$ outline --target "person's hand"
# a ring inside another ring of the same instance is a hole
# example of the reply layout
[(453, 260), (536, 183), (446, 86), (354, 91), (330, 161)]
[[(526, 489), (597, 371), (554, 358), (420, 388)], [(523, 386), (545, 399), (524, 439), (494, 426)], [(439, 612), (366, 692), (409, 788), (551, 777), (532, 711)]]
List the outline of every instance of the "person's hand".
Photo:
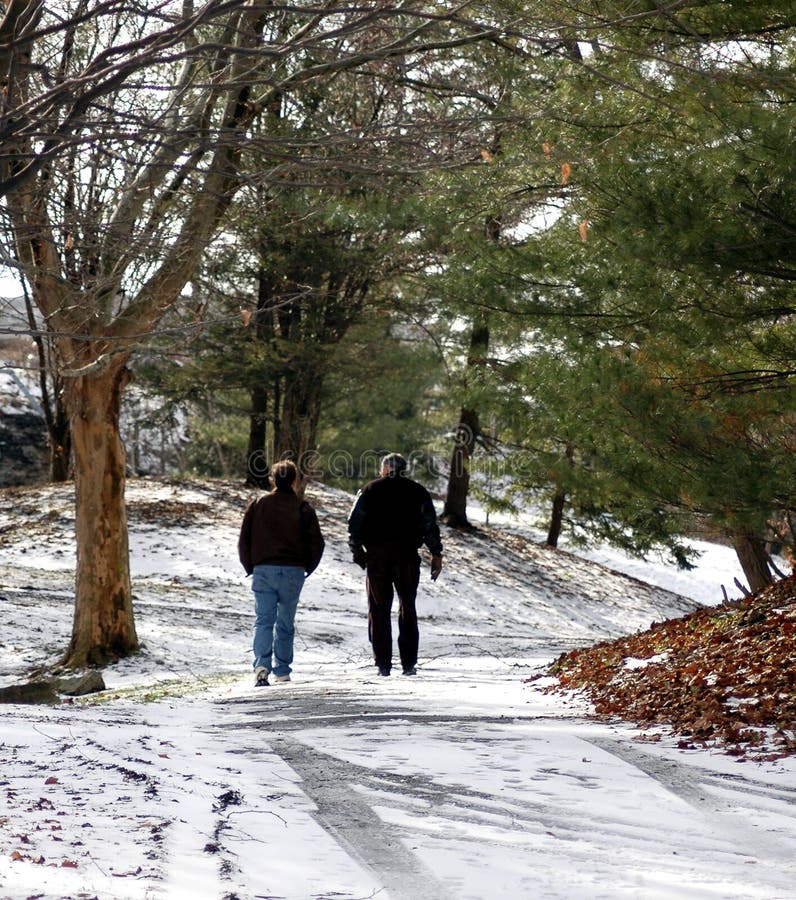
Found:
[(430, 576), (432, 581), (436, 581), (442, 569), (442, 555), (436, 555), (432, 556), (431, 563)]
[(353, 561), (363, 569), (366, 569), (367, 559), (366, 553), (363, 547), (358, 547), (352, 551), (353, 553)]

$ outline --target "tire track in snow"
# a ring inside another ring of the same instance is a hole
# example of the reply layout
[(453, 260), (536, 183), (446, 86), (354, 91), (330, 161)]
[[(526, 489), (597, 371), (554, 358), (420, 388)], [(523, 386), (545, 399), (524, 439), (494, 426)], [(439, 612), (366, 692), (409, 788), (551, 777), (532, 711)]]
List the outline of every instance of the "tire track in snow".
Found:
[[(788, 789), (775, 788), (764, 783), (704, 772), (699, 773), (691, 767), (681, 764), (670, 758), (657, 757), (627, 743), (609, 739), (589, 737), (589, 743), (629, 764), (654, 780), (702, 814), (708, 813), (712, 822), (738, 847), (740, 854), (757, 857), (758, 862), (782, 870), (782, 860), (790, 856), (793, 848), (767, 830), (761, 834), (747, 818), (742, 818), (743, 796), (751, 794), (767, 797), (775, 804), (792, 805), (796, 800), (796, 788)], [(796, 862), (787, 867), (796, 874)]]
[(271, 741), (272, 748), (302, 779), (302, 788), (318, 808), (313, 815), (317, 822), (344, 847), (349, 854), (382, 881), (392, 900), (415, 900), (419, 897), (433, 897), (437, 900), (449, 900), (451, 896), (433, 874), (403, 843), (404, 830), (383, 821), (367, 802), (352, 787), (359, 768), (325, 754), (317, 753), (305, 745), (284, 735)]

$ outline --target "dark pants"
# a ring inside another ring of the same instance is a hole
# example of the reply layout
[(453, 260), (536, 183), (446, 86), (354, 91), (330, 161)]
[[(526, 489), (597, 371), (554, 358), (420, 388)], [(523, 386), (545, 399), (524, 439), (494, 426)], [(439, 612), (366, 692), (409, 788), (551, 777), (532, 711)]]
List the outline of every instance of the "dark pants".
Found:
[(392, 660), (392, 644), (391, 613), (394, 591), (399, 596), (398, 629), (398, 645), (401, 662), (404, 669), (414, 667), (417, 661), (419, 637), (416, 610), (416, 599), (420, 569), (420, 558), (415, 549), (389, 545), (378, 547), (369, 547), (367, 551), (367, 580), (369, 637), (373, 650), (374, 662), (381, 668), (391, 669)]

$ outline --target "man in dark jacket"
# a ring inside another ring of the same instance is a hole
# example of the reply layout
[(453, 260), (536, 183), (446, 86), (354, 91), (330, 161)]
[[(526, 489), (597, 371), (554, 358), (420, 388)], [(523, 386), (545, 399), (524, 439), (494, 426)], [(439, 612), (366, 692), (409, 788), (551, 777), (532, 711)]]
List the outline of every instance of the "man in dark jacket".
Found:
[(256, 685), (268, 685), (269, 673), (273, 672), (274, 682), (289, 682), (293, 655), (295, 614), (305, 577), (311, 574), (319, 564), (324, 548), (324, 542), (316, 514), (308, 502), (300, 500), (293, 491), (299, 474), (294, 463), (286, 461), (275, 464), (271, 471), (274, 490), (251, 503), (245, 512), (238, 544), (240, 560), (248, 574), (253, 574), (252, 589), (255, 596), (255, 618), (253, 648)]
[(379, 675), (389, 676), (392, 664), (391, 608), (395, 590), (400, 602), (398, 620), (398, 647), (404, 675), (416, 675), (419, 635), (415, 605), (420, 571), (419, 547), (424, 543), (432, 555), (431, 578), (435, 581), (442, 568), (442, 547), (435, 509), (428, 491), (421, 485), (406, 476), (407, 461), (398, 454), (389, 454), (382, 459), (381, 477), (365, 485), (356, 498), (348, 519), (349, 543), (355, 563), (366, 569), (369, 635)]

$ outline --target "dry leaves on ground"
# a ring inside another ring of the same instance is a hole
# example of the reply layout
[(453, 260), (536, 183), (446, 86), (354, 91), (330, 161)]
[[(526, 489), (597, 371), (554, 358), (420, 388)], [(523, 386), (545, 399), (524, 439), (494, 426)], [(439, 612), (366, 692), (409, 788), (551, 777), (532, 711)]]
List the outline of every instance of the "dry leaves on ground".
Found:
[(582, 690), (594, 705), (596, 713), (628, 719), (647, 729), (666, 725), (683, 738), (680, 746), (716, 745), (741, 758), (770, 759), (796, 754), (796, 574), (755, 595), (717, 607), (701, 609), (681, 618), (655, 624), (647, 631), (563, 654), (554, 661), (547, 674), (557, 676), (558, 684), (548, 690)]

